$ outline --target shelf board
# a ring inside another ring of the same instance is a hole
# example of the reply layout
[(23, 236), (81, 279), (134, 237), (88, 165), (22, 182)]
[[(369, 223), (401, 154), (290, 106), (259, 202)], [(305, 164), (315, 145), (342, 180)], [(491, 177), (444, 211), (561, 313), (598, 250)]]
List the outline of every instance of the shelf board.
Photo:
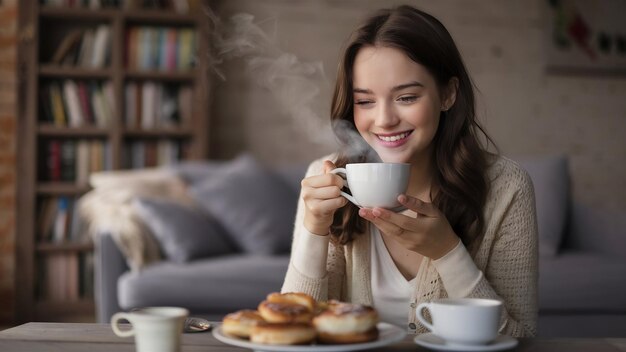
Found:
[(147, 70), (127, 69), (126, 73), (125, 75), (127, 79), (148, 80), (175, 81), (189, 82), (193, 82), (197, 77), (197, 73), (194, 69), (187, 71), (181, 72), (173, 71), (175, 72), (165, 71)]
[(122, 133), (127, 137), (146, 137), (157, 138), (164, 137), (162, 138), (175, 137), (189, 137), (193, 135), (193, 131), (189, 129), (173, 128), (167, 128), (147, 129), (129, 128)]
[(146, 10), (139, 9), (137, 10), (127, 10), (122, 12), (124, 19), (128, 22), (142, 23), (167, 24), (192, 25), (196, 24), (196, 23), (200, 17), (194, 14), (180, 14), (170, 10), (144, 9)]
[(108, 68), (97, 69), (95, 68), (89, 68), (70, 66), (61, 66), (53, 64), (42, 64), (39, 68), (39, 75), (43, 77), (58, 78), (68, 78), (91, 79), (110, 79), (112, 76), (112, 71)]
[(38, 134), (42, 136), (57, 137), (107, 137), (109, 133), (108, 129), (93, 126), (77, 127), (60, 127), (50, 124), (43, 124), (38, 126)]
[(36, 250), (39, 252), (88, 252), (93, 251), (94, 248), (93, 243), (87, 242), (66, 242), (62, 243), (38, 243), (36, 246)]
[(75, 8), (56, 6), (41, 6), (39, 11), (41, 18), (48, 19), (56, 19), (65, 20), (69, 19), (89, 21), (94, 20), (112, 20), (116, 14), (120, 13), (120, 10), (116, 9), (100, 9), (94, 10), (86, 8)]
[(44, 182), (37, 185), (37, 193), (43, 195), (80, 195), (85, 193), (91, 189), (88, 185), (79, 185), (74, 183), (66, 182)]

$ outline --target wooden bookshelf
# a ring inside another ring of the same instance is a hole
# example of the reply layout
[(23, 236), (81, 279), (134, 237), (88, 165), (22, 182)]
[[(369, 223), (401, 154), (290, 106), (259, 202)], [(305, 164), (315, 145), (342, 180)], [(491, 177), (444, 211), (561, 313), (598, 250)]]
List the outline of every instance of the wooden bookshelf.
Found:
[[(177, 14), (174, 10), (107, 8), (98, 9), (51, 7), (43, 5), (37, 0), (19, 1), (20, 39), (18, 57), (20, 73), (18, 144), (18, 200), (17, 228), (16, 297), (18, 322), (37, 321), (65, 321), (74, 316), (94, 315), (94, 297), (90, 296), (68, 299), (48, 298), (40, 292), (46, 289), (40, 280), (47, 256), (84, 256), (93, 253), (93, 243), (84, 240), (44, 241), (38, 222), (43, 201), (54, 202), (57, 196), (76, 199), (91, 189), (86, 183), (73, 180), (50, 179), (41, 176), (50, 173), (51, 154), (48, 149), (52, 141), (63, 145), (72, 143), (101, 141), (111, 170), (124, 168), (127, 146), (134, 143), (175, 142), (185, 146), (185, 159), (205, 159), (212, 156), (209, 146), (211, 121), (209, 107), (211, 93), (206, 64), (203, 60), (195, 60), (194, 65), (187, 69), (141, 69), (128, 65), (129, 29), (133, 27), (175, 31), (182, 28), (196, 36), (193, 55), (197, 58), (207, 57), (209, 48), (209, 23), (203, 11), (193, 11), (189, 14)], [(189, 93), (191, 108), (184, 121), (178, 115), (178, 124), (158, 126), (132, 125), (128, 122), (125, 90), (128, 84), (145, 85), (147, 81), (162, 89), (186, 89)], [(99, 66), (53, 63), (51, 59), (57, 49), (71, 32), (84, 32), (106, 25), (110, 35), (109, 58), (105, 65)], [(96, 115), (96, 107), (84, 108), (85, 104), (95, 104), (94, 91), (86, 90), (88, 99), (80, 100), (84, 123), (77, 124), (70, 120), (70, 102), (63, 99), (66, 123), (59, 123), (56, 112), (52, 110), (55, 120), (49, 120), (53, 98), (47, 99), (47, 94), (52, 94), (49, 86), (58, 84), (63, 94), (67, 80), (73, 82), (80, 88), (101, 89), (106, 98), (109, 119), (104, 125), (94, 119), (87, 121), (87, 114)]]

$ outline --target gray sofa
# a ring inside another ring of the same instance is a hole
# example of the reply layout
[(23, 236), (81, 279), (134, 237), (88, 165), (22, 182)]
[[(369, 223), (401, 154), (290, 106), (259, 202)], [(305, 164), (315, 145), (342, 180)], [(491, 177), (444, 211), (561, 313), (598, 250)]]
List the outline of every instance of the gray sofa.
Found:
[[(592, 209), (571, 199), (567, 160), (561, 157), (522, 160), (520, 164), (529, 171), (535, 187), (540, 235), (539, 336), (573, 336), (582, 337), (603, 336), (626, 337), (626, 218), (623, 213)], [(187, 307), (195, 315), (219, 319), (226, 313), (245, 308), (253, 308), (270, 292), (279, 290), (288, 264), (289, 254), (285, 251), (268, 254), (250, 253), (240, 247), (231, 253), (178, 263), (166, 260), (150, 265), (138, 273), (130, 272), (121, 253), (108, 233), (97, 236), (95, 268), (97, 317), (99, 322), (108, 322), (114, 312), (143, 306), (170, 305)], [(305, 166), (279, 168), (277, 175), (290, 189), (295, 203)], [(190, 182), (198, 182), (204, 169), (196, 165), (192, 172), (183, 168), (179, 172)], [(250, 202), (266, 202), (268, 199), (252, 198)], [(285, 223), (291, 228), (292, 219), (284, 218)]]

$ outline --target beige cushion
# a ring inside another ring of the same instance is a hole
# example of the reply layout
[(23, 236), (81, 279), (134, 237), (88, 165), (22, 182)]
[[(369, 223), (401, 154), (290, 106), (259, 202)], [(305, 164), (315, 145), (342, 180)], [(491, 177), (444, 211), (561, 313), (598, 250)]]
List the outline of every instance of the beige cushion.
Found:
[(194, 202), (187, 194), (185, 183), (172, 172), (165, 169), (144, 169), (140, 170), (108, 171), (91, 174), (90, 183), (93, 189), (81, 198), (79, 204), (79, 213), (88, 226), (89, 231), (92, 236), (105, 232), (111, 233), (113, 239), (125, 257), (130, 268), (135, 271), (140, 269), (148, 263), (161, 259), (159, 248), (151, 233), (141, 220), (132, 204), (133, 199), (139, 196), (146, 198), (165, 199), (182, 204), (190, 205)]

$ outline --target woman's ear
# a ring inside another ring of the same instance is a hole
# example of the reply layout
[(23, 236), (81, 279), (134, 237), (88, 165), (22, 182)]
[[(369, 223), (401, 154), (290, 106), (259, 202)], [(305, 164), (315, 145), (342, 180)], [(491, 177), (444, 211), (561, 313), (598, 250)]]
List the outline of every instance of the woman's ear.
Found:
[(454, 105), (459, 85), (459, 81), (457, 77), (452, 77), (444, 89), (441, 110), (446, 111), (450, 109)]

